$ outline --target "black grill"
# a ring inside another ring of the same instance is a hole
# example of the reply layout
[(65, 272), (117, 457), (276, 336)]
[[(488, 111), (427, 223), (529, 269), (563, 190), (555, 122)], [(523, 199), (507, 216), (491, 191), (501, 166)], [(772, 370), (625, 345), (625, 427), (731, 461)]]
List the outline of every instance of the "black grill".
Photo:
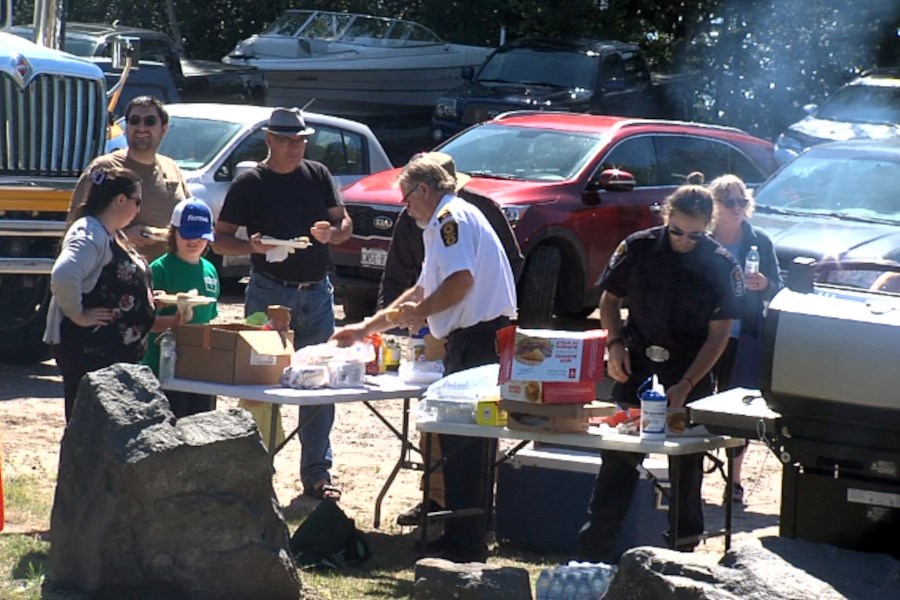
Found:
[[(353, 222), (353, 236), (360, 238), (378, 238), (387, 240), (391, 239), (396, 221), (402, 207), (362, 205), (347, 204), (346, 208)], [(381, 219), (385, 226), (377, 227), (375, 223)]]
[(0, 108), (5, 117), (3, 126), (0, 130), (0, 171), (7, 175), (57, 176), (78, 177), (92, 158), (104, 150), (106, 124), (105, 96), (102, 82), (54, 75), (40, 75), (31, 80), (23, 90), (9, 74), (4, 73), (0, 82)]

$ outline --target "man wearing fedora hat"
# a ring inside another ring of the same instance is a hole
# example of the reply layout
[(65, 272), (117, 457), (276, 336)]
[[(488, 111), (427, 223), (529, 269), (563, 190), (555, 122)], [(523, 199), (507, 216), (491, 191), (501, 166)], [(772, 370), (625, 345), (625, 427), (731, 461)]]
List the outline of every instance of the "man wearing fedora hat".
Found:
[[(412, 159), (401, 172), (398, 181), (409, 214), (423, 230), (425, 261), (416, 285), (404, 292), (389, 306), (363, 322), (343, 327), (332, 336), (340, 345), (349, 345), (372, 333), (398, 326), (408, 326), (426, 320), (433, 336), (446, 340), (445, 375), (498, 361), (495, 339), (498, 330), (510, 324), (516, 308), (515, 282), (510, 264), (498, 237), (480, 210), (455, 195), (457, 180), (434, 158), (424, 155)], [(484, 458), (495, 454), (494, 441), (442, 434), (439, 438), (444, 457), (445, 501), (449, 511), (481, 506)], [(486, 556), (486, 515), (446, 520), (443, 537), (431, 545), (431, 549), (445, 558), (461, 561), (484, 560)]]
[[(352, 226), (329, 171), (323, 164), (305, 158), (306, 146), (315, 129), (307, 126), (300, 109), (275, 108), (265, 128), (269, 156), (255, 168), (240, 174), (233, 182), (227, 194), (215, 231), (214, 249), (223, 255), (250, 254), (251, 274), (245, 293), (245, 314), (264, 312), (269, 305), (290, 306), (295, 348), (326, 342), (334, 331), (333, 287), (328, 275), (331, 265), (328, 244), (338, 244), (350, 238)], [(302, 456), (300, 472), (305, 494), (316, 498), (338, 500), (340, 492), (331, 482), (332, 451), (329, 438), (334, 418), (334, 405), (300, 407)], [(262, 242), (263, 235), (284, 241), (307, 235), (312, 243), (305, 249), (287, 253), (285, 246), (273, 246)], [(239, 226), (246, 226), (249, 240), (235, 237)]]

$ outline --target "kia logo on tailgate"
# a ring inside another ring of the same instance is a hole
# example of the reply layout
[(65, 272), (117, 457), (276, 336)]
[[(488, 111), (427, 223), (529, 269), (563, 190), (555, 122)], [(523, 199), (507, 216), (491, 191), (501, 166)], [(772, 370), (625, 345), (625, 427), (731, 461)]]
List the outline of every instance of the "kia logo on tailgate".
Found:
[(390, 229), (394, 225), (393, 221), (390, 217), (384, 216), (378, 216), (373, 219), (373, 225), (378, 229), (382, 230), (386, 230)]

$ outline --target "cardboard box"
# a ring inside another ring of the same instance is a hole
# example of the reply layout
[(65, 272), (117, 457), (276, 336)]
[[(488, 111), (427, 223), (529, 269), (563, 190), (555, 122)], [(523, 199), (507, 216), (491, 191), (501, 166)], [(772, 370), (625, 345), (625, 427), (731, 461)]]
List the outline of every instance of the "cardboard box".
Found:
[(511, 326), (497, 332), (500, 358), (500, 384), (510, 380), (553, 382), (595, 382), (603, 379), (606, 330), (593, 330), (578, 332), (541, 329), (521, 329)]
[(613, 414), (616, 409), (615, 404), (596, 401), (585, 405), (566, 404), (559, 404), (551, 405), (501, 399), (499, 407), (508, 413), (507, 427), (512, 430), (529, 431), (537, 431), (557, 433), (573, 433), (584, 432), (588, 430), (590, 419)]
[(230, 324), (180, 325), (175, 330), (177, 348), (176, 377), (236, 385), (278, 385), (282, 371), (289, 365), (294, 350), (292, 334), (258, 328), (238, 323)]
[(501, 397), (510, 400), (549, 404), (586, 404), (592, 402), (596, 399), (596, 387), (594, 382), (582, 382), (570, 383), (508, 380), (501, 385)]
[[(578, 532), (587, 519), (587, 509), (601, 461), (598, 454), (543, 446), (540, 450), (527, 448), (498, 465), (495, 516), (495, 535), (500, 544), (539, 552), (571, 555), (577, 551)], [(614, 544), (614, 552), (618, 557), (627, 549), (638, 546), (664, 546), (662, 534), (667, 528), (667, 505), (659, 489), (642, 473)], [(643, 465), (664, 487), (668, 487), (667, 460), (654, 458), (644, 460)]]

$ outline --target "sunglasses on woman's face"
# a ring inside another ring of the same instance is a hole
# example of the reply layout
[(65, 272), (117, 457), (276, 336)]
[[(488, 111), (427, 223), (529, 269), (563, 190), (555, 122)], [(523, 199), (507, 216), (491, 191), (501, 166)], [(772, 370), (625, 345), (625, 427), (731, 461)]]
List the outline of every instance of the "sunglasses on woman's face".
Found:
[(748, 199), (744, 197), (738, 198), (727, 198), (723, 200), (718, 201), (722, 206), (728, 209), (733, 209), (736, 205), (742, 207), (740, 208), (746, 207), (748, 203)]
[(688, 233), (675, 226), (669, 226), (668, 229), (669, 233), (674, 236), (677, 237), (687, 236), (691, 241), (699, 241), (707, 236), (707, 232), (696, 232)]

